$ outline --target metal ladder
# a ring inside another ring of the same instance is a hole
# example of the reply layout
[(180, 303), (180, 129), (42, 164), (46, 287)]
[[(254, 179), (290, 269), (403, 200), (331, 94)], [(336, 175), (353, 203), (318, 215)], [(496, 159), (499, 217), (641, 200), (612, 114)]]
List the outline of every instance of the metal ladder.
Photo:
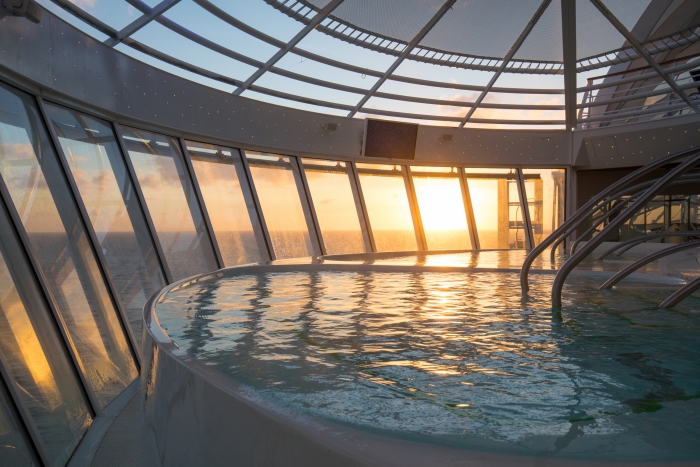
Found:
[[(522, 293), (525, 297), (529, 290), (528, 276), (533, 262), (551, 245), (551, 258), (553, 262), (557, 246), (577, 230), (579, 226), (588, 220), (592, 221), (592, 226), (576, 239), (572, 245), (570, 256), (557, 273), (552, 286), (551, 299), (553, 309), (562, 307), (562, 290), (565, 280), (574, 268), (603, 242), (609, 234), (613, 233), (657, 195), (670, 186), (700, 182), (700, 175), (686, 173), (700, 164), (700, 148), (691, 148), (664, 157), (644, 166), (611, 185), (587, 202), (528, 254), (521, 269), (520, 276)], [(700, 232), (665, 232), (661, 234), (649, 234), (617, 245), (597, 258), (602, 260), (616, 249), (629, 248), (645, 241), (666, 236), (700, 236)], [(700, 278), (689, 282), (660, 304), (658, 308), (670, 308), (700, 288)], [(629, 266), (617, 275), (627, 274), (651, 261), (679, 251), (678, 247), (666, 249), (644, 258)], [(641, 181), (639, 180), (667, 164), (678, 164), (664, 176), (651, 180)], [(578, 250), (575, 249), (585, 237), (605, 221), (609, 222), (602, 230)], [(619, 203), (603, 214), (593, 217), (602, 207), (615, 202)], [(614, 276), (604, 286), (613, 280), (617, 281), (623, 278)], [(611, 218), (614, 213), (618, 213), (616, 217)]]

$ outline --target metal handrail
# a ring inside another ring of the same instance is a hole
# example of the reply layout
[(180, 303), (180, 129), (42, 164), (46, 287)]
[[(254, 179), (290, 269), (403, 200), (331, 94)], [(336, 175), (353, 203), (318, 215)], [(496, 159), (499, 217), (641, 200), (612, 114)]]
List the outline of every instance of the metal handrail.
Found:
[(682, 243), (650, 254), (642, 258), (623, 269), (610, 278), (603, 284), (599, 288), (599, 290), (609, 289), (633, 272), (643, 266), (657, 259), (688, 249), (696, 248), (700, 247), (700, 240), (696, 240), (690, 242)]
[(565, 221), (529, 253), (525, 259), (521, 271), (520, 276), (521, 288), (523, 293), (527, 293), (529, 289), (528, 276), (530, 269), (534, 260), (575, 223), (582, 217), (588, 215), (591, 207), (611, 194), (635, 180), (651, 172), (664, 165), (699, 151), (691, 148), (683, 150), (659, 159), (640, 168), (624, 177), (603, 190), (596, 196), (591, 199), (575, 212), (570, 218)]
[(687, 296), (700, 289), (700, 277), (689, 282), (670, 296), (657, 307), (663, 309), (671, 308), (687, 297)]
[(687, 159), (661, 178), (641, 196), (611, 222), (597, 235), (569, 258), (560, 269), (555, 277), (552, 289), (552, 306), (555, 308), (561, 308), (561, 295), (564, 282), (571, 271), (587, 256), (598, 246), (603, 242), (607, 234), (616, 229), (630, 218), (637, 213), (637, 211), (660, 192), (673, 182), (674, 179), (682, 175), (700, 162), (700, 150), (691, 151), (693, 155)]
[(595, 260), (602, 260), (606, 257), (617, 250), (619, 250), (613, 255), (619, 257), (625, 252), (637, 245), (654, 239), (679, 236), (681, 237), (696, 236), (700, 236), (700, 230), (690, 230), (688, 231), (676, 231), (674, 232), (670, 231), (651, 234), (646, 234), (642, 236), (633, 238), (616, 244), (597, 258)]
[[(586, 231), (573, 241), (570, 247), (570, 255), (572, 255), (576, 252), (576, 248), (588, 234), (592, 233), (599, 225), (603, 223), (608, 219), (614, 214), (621, 210), (623, 207), (627, 205), (627, 202), (620, 202), (615, 206), (608, 210), (605, 214), (594, 219), (593, 220), (592, 224)], [(644, 193), (636, 193), (634, 198)]]
[[(646, 188), (654, 184), (655, 180), (651, 180), (638, 184), (625, 189), (600, 202), (590, 210), (593, 214), (607, 204), (613, 203), (620, 200), (626, 196), (630, 196), (626, 202), (631, 200), (644, 193), (644, 190), (638, 191), (630, 195), (629, 192), (642, 188)], [(567, 237), (575, 232), (589, 217), (582, 217), (553, 243), (549, 256), (553, 264), (556, 250), (560, 243), (564, 241)], [(592, 227), (579, 236), (579, 239), (583, 238), (590, 233), (601, 223), (597, 220), (605, 220), (610, 214), (594, 218)], [(673, 185), (682, 185), (689, 182), (696, 182), (700, 181), (700, 177), (694, 176), (690, 178), (681, 177), (681, 179), (673, 183)], [(613, 208), (616, 210), (625, 205), (623, 202)], [(575, 248), (571, 248), (571, 253), (576, 252)], [(576, 239), (575, 246), (581, 241)]]
[[(643, 190), (630, 196), (630, 198), (623, 203), (620, 203), (612, 208), (604, 215), (593, 219), (591, 226), (573, 242), (570, 248), (570, 254), (573, 255), (576, 251), (577, 246), (581, 243), (586, 236), (592, 232), (602, 223), (614, 213), (637, 197), (643, 193)], [(697, 176), (685, 177), (679, 177), (679, 180), (674, 181), (668, 186), (682, 185), (691, 182), (697, 182), (700, 178)], [(645, 184), (641, 184), (635, 187), (644, 185), (648, 186), (654, 183), (657, 180), (653, 180)], [(578, 224), (582, 223), (587, 218), (583, 218)], [(612, 202), (616, 200), (611, 200)]]

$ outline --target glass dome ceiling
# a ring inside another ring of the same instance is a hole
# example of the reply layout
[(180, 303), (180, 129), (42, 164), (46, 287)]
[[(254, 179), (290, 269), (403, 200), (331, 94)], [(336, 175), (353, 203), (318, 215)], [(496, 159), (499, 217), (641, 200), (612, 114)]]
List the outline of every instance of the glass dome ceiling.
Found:
[(462, 127), (581, 128), (682, 115), (695, 111), (694, 61), (700, 53), (700, 2), (685, 0), (186, 0), (39, 0), (42, 5), (109, 46), (178, 75), (236, 94), (282, 105), (341, 116), (380, 118)]

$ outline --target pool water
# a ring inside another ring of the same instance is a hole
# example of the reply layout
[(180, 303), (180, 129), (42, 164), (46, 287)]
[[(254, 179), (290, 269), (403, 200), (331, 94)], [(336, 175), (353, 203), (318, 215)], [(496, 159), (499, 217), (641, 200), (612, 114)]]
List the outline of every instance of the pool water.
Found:
[(564, 290), (564, 311), (553, 311), (549, 305), (552, 275), (531, 275), (531, 298), (521, 300), (517, 273), (485, 272), (318, 272), (243, 274), (206, 279), (171, 291), (155, 309), (161, 326), (185, 354), (243, 384), (250, 395), (272, 406), (387, 435), (460, 448), (523, 455), (593, 460), (659, 461), (700, 460), (700, 299), (691, 297), (671, 311), (654, 308), (676, 288), (646, 279), (627, 279), (617, 290), (597, 291), (604, 277), (571, 275)]

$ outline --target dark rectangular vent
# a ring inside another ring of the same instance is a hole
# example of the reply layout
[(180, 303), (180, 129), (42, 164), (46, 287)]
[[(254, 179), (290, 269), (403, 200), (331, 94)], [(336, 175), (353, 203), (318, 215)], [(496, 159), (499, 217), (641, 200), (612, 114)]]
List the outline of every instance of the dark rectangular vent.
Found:
[(364, 155), (367, 157), (401, 159), (406, 159), (413, 160), (415, 156), (418, 126), (417, 124), (404, 123), (382, 120), (367, 119), (366, 125), (365, 146)]

